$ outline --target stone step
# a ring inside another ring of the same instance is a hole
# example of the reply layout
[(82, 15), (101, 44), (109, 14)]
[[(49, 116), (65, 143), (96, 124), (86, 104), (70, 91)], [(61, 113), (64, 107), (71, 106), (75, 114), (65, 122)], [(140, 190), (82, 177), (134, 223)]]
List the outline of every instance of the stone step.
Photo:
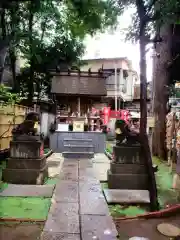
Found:
[(149, 190), (131, 190), (113, 189), (105, 189), (103, 190), (107, 203), (110, 204), (150, 204)]
[(93, 145), (84, 145), (86, 144), (82, 145), (78, 145), (66, 144), (63, 146), (65, 147), (65, 151), (72, 152), (93, 152)]
[(75, 159), (78, 158), (88, 158), (89, 159), (94, 157), (94, 152), (63, 152), (62, 154), (64, 158), (72, 158), (70, 159), (75, 158)]
[(121, 189), (144, 190), (148, 190), (149, 186), (148, 181), (148, 175), (146, 174), (113, 174), (109, 169), (107, 173), (108, 175), (108, 188), (111, 189)]
[(69, 145), (67, 144), (76, 145), (83, 145), (81, 144), (86, 145), (92, 144), (92, 139), (87, 139), (73, 138), (64, 138), (64, 145)]

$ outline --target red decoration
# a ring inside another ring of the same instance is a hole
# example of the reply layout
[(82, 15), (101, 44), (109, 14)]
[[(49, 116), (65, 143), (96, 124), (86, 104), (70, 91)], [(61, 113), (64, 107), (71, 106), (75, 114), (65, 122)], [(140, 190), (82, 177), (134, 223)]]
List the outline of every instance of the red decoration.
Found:
[(103, 120), (103, 124), (106, 125), (108, 124), (110, 116), (110, 107), (104, 107), (103, 112), (104, 113)]
[(41, 144), (40, 153), (41, 158), (44, 154), (44, 146), (45, 145)]
[(120, 111), (111, 110), (110, 113), (110, 118), (114, 118), (119, 119), (120, 117)]

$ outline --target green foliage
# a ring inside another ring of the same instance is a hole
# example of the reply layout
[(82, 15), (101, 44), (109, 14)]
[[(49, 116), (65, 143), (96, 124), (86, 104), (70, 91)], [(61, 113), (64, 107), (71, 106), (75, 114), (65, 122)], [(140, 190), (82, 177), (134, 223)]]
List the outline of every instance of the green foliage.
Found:
[(17, 103), (20, 99), (18, 94), (11, 93), (8, 89), (8, 88), (1, 84), (0, 87), (0, 102), (4, 104), (12, 104)]
[[(136, 14), (135, 12), (132, 16), (132, 24), (126, 29), (125, 30), (127, 34), (126, 40), (130, 40), (134, 42), (138, 41), (140, 36), (140, 30), (143, 24), (145, 30), (146, 42), (148, 43), (154, 41), (155, 31), (155, 29), (160, 28), (163, 24), (168, 23), (174, 24), (175, 23), (179, 20), (180, 4), (179, 0), (170, 0), (172, 1), (166, 0), (120, 0), (119, 3), (121, 8), (123, 5), (125, 10), (128, 7), (133, 6), (136, 10)], [(140, 11), (141, 13), (141, 20), (140, 17)]]
[(84, 47), (83, 40), (88, 33), (92, 35), (98, 31), (102, 31), (106, 28), (113, 25), (117, 22), (117, 17), (120, 9), (116, 1), (116, 0), (67, 0), (35, 0), (33, 1), (15, 1), (12, 8), (10, 5), (3, 11), (5, 17), (0, 20), (0, 26), (6, 36), (11, 36), (10, 47), (10, 58), (12, 73), (15, 68), (15, 63), (18, 55), (25, 60), (25, 64), (21, 71), (21, 75), (17, 77), (13, 74), (14, 80), (14, 92), (20, 92), (23, 96), (27, 92), (30, 102), (37, 91), (39, 98), (41, 94), (49, 93), (50, 87), (50, 79), (49, 70), (54, 69), (58, 66), (63, 67), (79, 66), (80, 59), (84, 52)]

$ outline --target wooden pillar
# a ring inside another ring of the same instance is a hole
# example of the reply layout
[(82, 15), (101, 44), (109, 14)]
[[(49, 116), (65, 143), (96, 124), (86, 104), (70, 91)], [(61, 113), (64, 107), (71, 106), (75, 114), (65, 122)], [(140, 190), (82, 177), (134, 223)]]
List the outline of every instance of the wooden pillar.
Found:
[(81, 114), (81, 108), (80, 97), (78, 97), (78, 114), (79, 118)]

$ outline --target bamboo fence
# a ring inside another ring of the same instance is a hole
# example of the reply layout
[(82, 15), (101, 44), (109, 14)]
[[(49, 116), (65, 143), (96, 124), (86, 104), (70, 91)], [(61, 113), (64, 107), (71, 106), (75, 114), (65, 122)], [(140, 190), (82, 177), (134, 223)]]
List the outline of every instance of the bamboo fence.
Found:
[(31, 109), (27, 107), (20, 105), (5, 105), (0, 103), (0, 151), (5, 151), (3, 150), (9, 149), (10, 142), (12, 139), (12, 129), (17, 125), (23, 122), (24, 119), (26, 114), (31, 111)]

